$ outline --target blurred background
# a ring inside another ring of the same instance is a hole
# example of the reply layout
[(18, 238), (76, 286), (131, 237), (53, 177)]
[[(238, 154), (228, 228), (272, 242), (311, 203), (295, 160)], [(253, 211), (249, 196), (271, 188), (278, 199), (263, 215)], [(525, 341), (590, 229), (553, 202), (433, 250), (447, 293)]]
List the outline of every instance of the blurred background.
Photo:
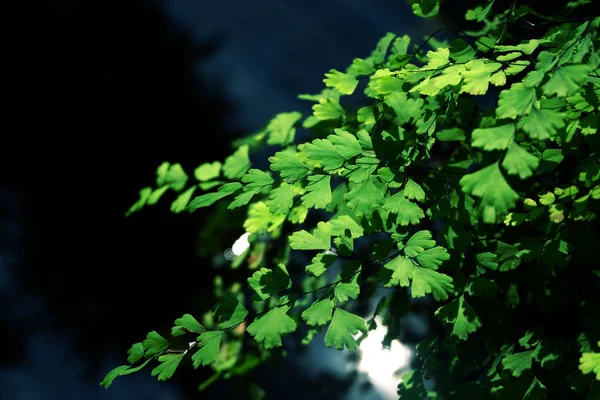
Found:
[[(156, 167), (163, 161), (181, 164), (189, 173), (202, 162), (221, 160), (230, 153), (230, 140), (260, 130), (276, 113), (297, 110), (308, 116), (311, 104), (298, 99), (297, 94), (321, 92), (325, 72), (332, 68), (343, 70), (357, 57), (366, 57), (386, 32), (409, 35), (417, 43), (440, 26), (440, 21), (415, 18), (408, 1), (370, 0), (207, 1), (203, 0), (58, 0), (15, 2), (3, 15), (5, 21), (17, 24), (8, 32), (5, 52), (10, 52), (5, 96), (9, 104), (2, 136), (2, 179), (0, 183), (0, 398), (10, 400), (131, 399), (166, 400), (243, 398), (229, 382), (218, 383), (199, 394), (196, 388), (211, 372), (182, 365), (171, 380), (161, 384), (146, 371), (117, 379), (107, 391), (98, 385), (108, 370), (125, 362), (127, 349), (150, 331), (167, 327), (185, 312), (198, 315), (210, 308), (214, 275), (213, 258), (197, 233), (208, 217), (207, 212), (170, 214), (167, 200), (126, 219), (125, 212), (137, 199), (140, 188), (153, 184)], [(378, 344), (384, 332), (378, 331), (360, 352), (349, 358), (347, 353), (325, 348), (321, 337), (304, 350), (293, 336), (286, 343), (289, 355), (280, 364), (263, 366), (249, 377), (267, 391), (267, 399), (293, 398), (334, 399), (391, 399), (399, 378), (391, 373), (406, 364), (410, 350), (399, 345), (393, 352), (382, 353)], [(414, 318), (411, 329), (418, 337), (428, 329)], [(244, 231), (223, 232), (231, 243)], [(209, 249), (221, 255), (227, 249)]]

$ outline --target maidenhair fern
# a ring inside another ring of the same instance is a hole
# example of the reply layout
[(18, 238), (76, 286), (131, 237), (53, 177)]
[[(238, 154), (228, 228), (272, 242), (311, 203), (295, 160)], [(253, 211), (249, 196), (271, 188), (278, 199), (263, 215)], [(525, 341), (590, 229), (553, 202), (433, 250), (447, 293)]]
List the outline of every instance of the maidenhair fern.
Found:
[[(539, 399), (548, 397), (597, 399), (600, 394), (600, 278), (598, 218), (600, 207), (600, 137), (598, 130), (600, 86), (600, 17), (590, 16), (590, 1), (555, 2), (545, 11), (518, 4), (489, 0), (464, 14), (480, 31), (443, 28), (456, 36), (451, 42), (430, 39), (413, 46), (408, 36), (385, 35), (367, 58), (356, 58), (345, 71), (331, 70), (325, 73), (323, 92), (299, 97), (313, 103), (311, 116), (294, 111), (277, 114), (262, 131), (237, 141), (235, 149), (227, 159), (207, 162), (188, 175), (178, 164), (163, 164), (158, 168), (156, 186), (143, 189), (128, 213), (138, 212), (170, 190), (181, 193), (170, 208), (177, 213), (225, 203), (228, 209), (244, 208), (249, 247), (231, 263), (247, 272), (247, 281), (222, 293), (205, 316), (184, 315), (175, 321), (171, 336), (190, 336), (188, 349), (173, 348), (169, 335), (152, 332), (129, 350), (128, 364), (110, 371), (102, 383), (107, 388), (117, 376), (131, 374), (150, 364), (159, 381), (170, 378), (184, 357), (190, 357), (195, 368), (211, 366), (221, 378), (244, 373), (263, 362), (294, 332), (306, 332), (305, 344), (318, 332), (325, 331), (323, 346), (356, 351), (358, 334), (373, 328), (357, 312), (352, 303), (372, 297), (374, 287), (392, 288), (391, 295), (381, 301), (376, 313), (390, 312), (390, 297), (431, 297), (436, 305), (430, 312), (443, 328), (417, 345), (418, 364), (400, 380), (399, 393), (402, 398)], [(414, 14), (432, 18), (452, 2), (412, 1)], [(253, 166), (250, 156), (267, 145), (274, 149), (264, 170)], [(298, 269), (291, 257), (303, 252), (307, 261)], [(348, 96), (354, 96), (359, 107), (347, 107)], [(425, 388), (424, 378), (435, 378), (432, 388)]]

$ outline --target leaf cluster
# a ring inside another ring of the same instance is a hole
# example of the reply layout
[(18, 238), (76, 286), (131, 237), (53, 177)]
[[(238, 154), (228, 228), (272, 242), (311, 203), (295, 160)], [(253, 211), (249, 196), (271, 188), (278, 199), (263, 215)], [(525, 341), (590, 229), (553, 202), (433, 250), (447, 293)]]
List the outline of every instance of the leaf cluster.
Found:
[[(281, 351), (286, 335), (303, 335), (303, 343), (309, 343), (318, 331), (325, 331), (324, 346), (352, 352), (375, 325), (356, 310), (358, 301), (368, 301), (378, 287), (392, 289), (375, 312), (394, 322), (411, 308), (393, 306), (397, 297), (432, 299), (429, 315), (436, 329), (418, 345), (412, 371), (403, 377), (398, 389), (402, 398), (453, 398), (542, 399), (554, 392), (558, 398), (598, 398), (600, 391), (600, 326), (598, 322), (600, 274), (598, 263), (600, 192), (600, 135), (598, 131), (600, 88), (600, 17), (570, 18), (578, 10), (586, 10), (587, 1), (558, 2), (552, 16), (531, 8), (488, 0), (463, 15), (480, 30), (449, 29), (456, 37), (450, 41), (438, 41), (434, 35), (416, 46), (407, 35), (385, 34), (368, 57), (354, 59), (345, 71), (328, 70), (321, 93), (298, 96), (312, 103), (312, 114), (305, 116), (296, 111), (277, 114), (262, 130), (235, 142), (232, 154), (226, 160), (203, 163), (193, 172), (194, 184), (178, 164), (159, 166), (155, 187), (144, 188), (129, 214), (156, 203), (167, 189), (181, 193), (171, 207), (174, 213), (225, 204), (228, 210), (245, 209), (244, 227), (250, 246), (230, 263), (247, 271), (247, 280), (219, 293), (214, 309), (204, 315), (202, 324), (189, 314), (177, 319), (170, 335), (191, 337), (188, 347), (175, 349), (171, 341), (155, 332), (129, 350), (128, 364), (111, 370), (102, 383), (107, 388), (116, 377), (138, 371), (152, 360), (159, 364), (150, 372), (160, 380), (169, 379), (184, 357), (190, 355), (194, 367), (211, 366), (217, 380), (244, 374)], [(414, 14), (427, 18), (442, 13), (446, 4), (436, 0), (412, 0)], [(249, 155), (267, 146), (274, 148), (265, 170), (253, 166)], [(425, 389), (424, 380), (436, 378), (432, 388)], [(306, 133), (304, 141), (297, 141), (297, 129)], [(524, 24), (536, 29), (517, 29)]]

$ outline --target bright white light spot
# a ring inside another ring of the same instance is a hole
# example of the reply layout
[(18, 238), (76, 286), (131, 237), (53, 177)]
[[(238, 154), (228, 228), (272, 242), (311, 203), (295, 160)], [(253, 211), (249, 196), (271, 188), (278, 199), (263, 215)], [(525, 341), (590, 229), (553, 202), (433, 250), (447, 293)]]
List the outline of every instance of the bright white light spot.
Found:
[(381, 391), (391, 398), (397, 398), (397, 386), (400, 380), (395, 373), (400, 369), (408, 366), (411, 355), (411, 350), (396, 340), (392, 341), (390, 349), (383, 349), (382, 342), (384, 337), (388, 329), (383, 325), (380, 317), (376, 317), (377, 328), (369, 332), (367, 337), (361, 343), (359, 347), (361, 357), (357, 367), (358, 371), (365, 373), (368, 375), (372, 383)]
[(234, 243), (232, 247), (232, 251), (235, 256), (238, 256), (245, 252), (248, 249), (250, 245), (248, 238), (250, 234), (251, 233), (247, 232), (243, 234), (234, 242)]

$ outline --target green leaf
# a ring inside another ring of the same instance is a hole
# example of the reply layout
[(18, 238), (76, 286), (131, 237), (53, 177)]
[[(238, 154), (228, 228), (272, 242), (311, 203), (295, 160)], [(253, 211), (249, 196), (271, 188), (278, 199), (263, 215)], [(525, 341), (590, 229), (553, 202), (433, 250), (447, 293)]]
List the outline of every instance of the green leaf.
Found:
[(317, 224), (317, 227), (312, 234), (304, 230), (294, 232), (289, 238), (289, 245), (294, 250), (329, 250), (331, 247), (331, 234), (332, 228), (330, 224), (322, 221)]
[(431, 293), (436, 301), (444, 301), (448, 299), (449, 293), (453, 291), (454, 287), (452, 283), (453, 279), (447, 275), (439, 273), (429, 269), (423, 268), (415, 268), (413, 272), (413, 277), (411, 289), (411, 295), (416, 298), (423, 297), (427, 294)]
[(432, 235), (430, 231), (426, 230), (422, 230), (417, 232), (411, 236), (411, 238), (407, 241), (403, 250), (407, 257), (415, 257), (417, 256), (427, 249), (432, 248), (436, 244), (435, 240), (432, 240)]
[(325, 73), (326, 79), (323, 80), (327, 87), (332, 87), (337, 89), (341, 94), (351, 95), (354, 91), (358, 84), (358, 80), (353, 76), (340, 72), (334, 69), (330, 69), (329, 73)]
[(362, 129), (357, 132), (357, 134), (358, 140), (360, 145), (363, 150), (367, 151), (371, 151), (374, 149), (373, 146), (371, 137), (367, 131), (363, 129)]
[(294, 195), (293, 193), (292, 186), (284, 182), (282, 182), (279, 187), (278, 187), (270, 191), (269, 200), (267, 205), (271, 213), (276, 214), (278, 213), (283, 214), (287, 214), (293, 205), (293, 199)]
[(460, 183), (463, 191), (469, 194), (482, 198), (481, 202), (479, 207), (483, 214), (483, 221), (486, 223), (496, 223), (497, 218), (506, 214), (508, 210), (513, 208), (519, 196), (508, 184), (504, 178), (497, 163), (494, 163), (476, 172), (466, 175), (461, 178)]
[(274, 183), (273, 179), (270, 175), (263, 171), (259, 169), (250, 169), (247, 173), (242, 176), (242, 182), (245, 183), (245, 189), (261, 189)]
[(148, 356), (152, 356), (161, 353), (166, 350), (167, 350), (169, 346), (169, 342), (165, 339), (159, 334), (155, 331), (152, 331), (147, 334), (147, 337), (142, 343), (145, 350), (145, 354)]
[(269, 136), (267, 140), (267, 145), (286, 145), (294, 142), (295, 134), (295, 126), (302, 116), (299, 112), (294, 111), (292, 112), (286, 112), (277, 114), (269, 123), (265, 129)]
[(548, 192), (540, 196), (540, 204), (547, 206), (552, 204), (556, 200), (555, 196), (552, 192)]
[(539, 109), (533, 109), (530, 114), (520, 119), (516, 126), (528, 133), (532, 139), (544, 140), (552, 137), (556, 134), (557, 130), (565, 126), (565, 114), (553, 110)]
[(156, 205), (164, 193), (169, 189), (169, 185), (165, 185), (158, 188), (151, 193), (147, 200), (147, 204), (150, 205)]
[(398, 123), (399, 125), (420, 119), (424, 111), (423, 107), (424, 101), (420, 98), (416, 99), (408, 98), (405, 92), (393, 92), (385, 97), (384, 102), (391, 107), (392, 107), (398, 119)]
[(345, 163), (345, 159), (337, 150), (333, 143), (325, 139), (317, 139), (310, 143), (306, 143), (303, 150), (308, 159), (318, 162), (326, 172), (338, 169)]
[(234, 327), (243, 322), (248, 314), (246, 308), (242, 305), (234, 294), (230, 292), (227, 292), (219, 297), (215, 306), (213, 315), (218, 324), (219, 328), (224, 329), (229, 329)]
[(539, 158), (531, 154), (514, 142), (509, 146), (504, 158), (502, 165), (510, 175), (518, 174), (521, 179), (525, 179), (533, 175), (533, 171), (539, 166)]
[(219, 354), (221, 340), (225, 331), (206, 331), (197, 338), (199, 349), (192, 355), (191, 359), (192, 359), (194, 368), (196, 368), (214, 363), (217, 359)]
[(329, 98), (320, 98), (319, 103), (312, 106), (314, 116), (319, 120), (334, 120), (339, 118), (345, 114), (344, 109), (340, 105), (338, 101), (332, 98), (328, 97)]
[(485, 62), (479, 59), (469, 61), (465, 65), (466, 71), (462, 75), (464, 83), (460, 90), (460, 93), (468, 93), (474, 95), (482, 95), (486, 93), (488, 89), (490, 81), (492, 78), (492, 73), (496, 72), (502, 65), (501, 63), (491, 62)]
[(463, 130), (459, 128), (450, 128), (438, 132), (437, 131), (436, 136), (438, 140), (447, 141), (461, 141), (467, 139)]
[[(285, 214), (273, 214), (265, 203), (261, 201), (261, 202), (252, 203), (248, 209), (247, 217), (243, 224), (244, 229), (249, 233), (253, 233), (257, 232), (262, 233), (272, 231), (274, 227), (278, 227), (285, 220)], [(232, 203), (235, 207), (238, 204)], [(232, 208), (231, 204), (229, 208)]]
[(502, 359), (502, 364), (504, 368), (510, 370), (515, 377), (519, 377), (523, 371), (530, 370), (532, 366), (533, 354), (533, 350), (529, 350), (524, 352), (516, 353), (507, 356)]
[(339, 154), (347, 160), (357, 156), (363, 153), (363, 150), (356, 136), (342, 129), (336, 128), (334, 130), (335, 134), (327, 137), (334, 146)]
[(140, 342), (133, 344), (131, 348), (127, 351), (128, 356), (127, 360), (130, 364), (134, 364), (142, 358), (143, 358), (145, 352), (144, 350), (143, 343)]
[(435, 316), (439, 318), (444, 324), (453, 324), (452, 334), (462, 340), (467, 340), (469, 334), (474, 333), (482, 325), (481, 320), (475, 311), (471, 306), (464, 298), (464, 296), (460, 296), (460, 297), (441, 307), (435, 312)]
[(128, 218), (132, 213), (140, 211), (146, 204), (149, 198), (152, 193), (152, 188), (150, 187), (146, 187), (139, 191), (139, 200), (134, 203), (125, 214)]
[(248, 333), (253, 336), (256, 341), (263, 344), (265, 349), (267, 349), (282, 346), (281, 336), (296, 331), (296, 322), (279, 307), (275, 307), (262, 316), (257, 318), (247, 328)]
[[(416, 91), (422, 95), (430, 97), (435, 97), (439, 93), (441, 89), (449, 85), (453, 85), (460, 81), (461, 76), (456, 74), (450, 75), (443, 74), (432, 79), (428, 76), (416, 86), (409, 90), (409, 94)], [(418, 128), (417, 133), (421, 134), (428, 130), (426, 127), (423, 127), (429, 123), (424, 120), (426, 119), (420, 119), (418, 122)], [(459, 78), (456, 80), (452, 79), (455, 77)], [(430, 134), (434, 131), (430, 132)]]
[(244, 186), (238, 182), (232, 182), (230, 183), (226, 183), (219, 187), (218, 192), (209, 193), (199, 196), (198, 196), (191, 201), (185, 209), (192, 212), (200, 208), (209, 206), (221, 199), (234, 193)]
[(514, 124), (506, 124), (502, 125), (489, 128), (479, 128), (474, 130), (472, 134), (472, 145), (475, 147), (482, 147), (483, 149), (488, 151), (505, 149), (512, 143), (515, 131), (515, 127)]
[(542, 160), (544, 163), (551, 164), (555, 164), (551, 167), (555, 168), (554, 167), (562, 162), (564, 158), (564, 156), (562, 152), (562, 149), (546, 149), (542, 154)]
[(379, 95), (387, 95), (395, 92), (399, 92), (403, 90), (404, 81), (393, 76), (389, 76), (393, 73), (386, 69), (384, 70), (379, 70), (373, 75), (371, 77), (368, 88), (376, 94)]
[(278, 293), (291, 287), (291, 281), (289, 274), (285, 265), (280, 263), (273, 270), (266, 268), (262, 268), (254, 273), (248, 280), (249, 285), (261, 300), (265, 300), (274, 295), (278, 294)]
[(432, 96), (434, 96), (438, 94), (440, 90), (444, 89), (451, 86), (457, 86), (463, 80), (463, 74), (467, 71), (465, 66), (462, 64), (457, 65), (451, 65), (444, 68), (441, 75), (438, 75), (433, 78), (427, 78), (421, 82), (418, 86), (410, 90), (410, 92), (418, 90), (422, 94)]
[(175, 337), (180, 336), (184, 334), (190, 332), (201, 333), (207, 330), (191, 315), (189, 314), (185, 314), (180, 318), (179, 318), (174, 321), (175, 326), (171, 329), (171, 336)]
[(178, 196), (176, 200), (172, 203), (170, 208), (171, 212), (175, 213), (179, 213), (185, 210), (192, 196), (196, 189), (196, 186), (193, 186)]
[(397, 256), (389, 262), (384, 265), (384, 268), (393, 271), (393, 272), (389, 280), (385, 285), (386, 287), (390, 287), (395, 285), (399, 285), (403, 287), (408, 287), (413, 276), (414, 266), (413, 262), (409, 259), (403, 256)]
[(348, 179), (348, 181), (354, 184), (362, 184), (370, 178), (375, 172), (380, 161), (376, 158), (368, 155), (363, 157), (358, 158), (355, 165), (351, 164), (346, 166), (341, 172), (342, 176)]
[(242, 145), (230, 156), (225, 159), (225, 162), (222, 168), (224, 176), (231, 180), (235, 180), (240, 178), (251, 168), (251, 163), (249, 157), (249, 145)]
[(268, 159), (270, 163), (270, 169), (273, 171), (278, 171), (282, 179), (299, 179), (305, 177), (309, 171), (309, 169), (298, 157), (298, 153), (289, 150), (285, 150), (276, 153)]
[(350, 351), (355, 351), (358, 347), (356, 340), (354, 339), (352, 335), (356, 335), (359, 331), (365, 333), (368, 331), (364, 319), (356, 315), (346, 311), (340, 308), (336, 308), (333, 314), (333, 316), (325, 337), (325, 343), (327, 347), (332, 347), (342, 351), (345, 347)]
[(542, 86), (544, 94), (548, 96), (555, 94), (562, 97), (572, 94), (578, 90), (587, 77), (587, 74), (590, 73), (591, 69), (589, 65), (568, 65), (559, 68), (554, 71), (550, 79)]
[(327, 175), (312, 175), (308, 177), (308, 184), (306, 187), (306, 193), (301, 198), (303, 205), (308, 208), (325, 209), (332, 201), (332, 194), (330, 182), (331, 182), (331, 176)]
[(347, 73), (353, 76), (367, 75), (371, 75), (375, 71), (371, 62), (360, 58), (355, 58), (352, 63), (350, 67), (348, 68)]
[(360, 292), (360, 286), (358, 282), (361, 270), (361, 264), (357, 261), (351, 261), (346, 263), (345, 263), (341, 273), (341, 282), (335, 285), (333, 289), (334, 295), (338, 305), (350, 299), (348, 298), (356, 299)]
[(327, 298), (316, 301), (300, 315), (305, 320), (308, 325), (313, 326), (318, 326), (327, 324), (332, 318), (333, 309), (335, 305), (333, 300)]
[(188, 179), (187, 175), (179, 163), (170, 165), (167, 161), (157, 168), (157, 176), (156, 183), (158, 187), (165, 185), (176, 191), (181, 191), (185, 186)]
[(203, 164), (196, 168), (194, 172), (194, 176), (198, 181), (203, 182), (211, 180), (211, 179), (219, 177), (221, 170), (222, 164), (217, 161), (211, 163), (209, 162)]
[(497, 243), (496, 253), (500, 256), (498, 258), (499, 270), (502, 272), (512, 270), (516, 268), (521, 264), (522, 260), (521, 256), (527, 252), (527, 250), (520, 250), (520, 244), (518, 243), (514, 245), (508, 244), (498, 240)]
[(546, 75), (543, 71), (537, 70), (533, 71), (530, 71), (527, 75), (523, 80), (523, 85), (528, 88), (534, 88), (538, 86)]
[[(579, 360), (580, 363), (579, 368), (583, 374), (591, 373), (596, 374), (596, 380), (600, 382), (600, 353), (586, 352), (582, 354)], [(600, 346), (600, 341), (597, 345)]]
[(434, 16), (438, 14), (439, 10), (439, 0), (412, 0), (412, 9), (414, 14), (420, 17), (429, 18)]
[(420, 266), (431, 269), (436, 270), (440, 267), (443, 262), (450, 259), (450, 255), (446, 249), (439, 246), (437, 246), (430, 249), (424, 251), (417, 255), (416, 259), (420, 265)]
[(425, 387), (423, 376), (420, 368), (411, 370), (402, 376), (398, 388), (398, 394), (400, 395), (400, 399), (405, 400), (418, 400), (430, 398), (430, 394)]
[(447, 64), (451, 61), (449, 59), (450, 51), (448, 48), (442, 47), (434, 51), (431, 50), (427, 52), (426, 56), (428, 60), (427, 65), (423, 68), (428, 70), (431, 69), (439, 69)]
[(494, 50), (498, 52), (507, 52), (518, 51), (528, 55), (533, 53), (540, 44), (540, 40), (535, 39), (531, 39), (526, 43), (522, 43), (518, 45), (498, 45), (494, 46)]
[(490, 83), (496, 86), (504, 86), (506, 83), (506, 75), (508, 72), (508, 70), (505, 71), (501, 70), (491, 75), (490, 79)]
[(317, 254), (311, 261), (311, 264), (307, 265), (305, 269), (310, 275), (317, 277), (321, 276), (336, 260), (337, 258), (335, 254), (325, 252)]
[[(530, 61), (524, 60), (517, 60), (508, 64), (510, 65), (505, 69), (503, 71), (505, 75), (517, 75), (530, 65)], [(504, 81), (503, 84), (505, 83)]]
[(369, 179), (362, 184), (358, 185), (353, 185), (349, 193), (344, 194), (344, 198), (347, 202), (348, 207), (354, 211), (357, 217), (366, 216), (370, 216), (374, 210), (384, 204), (385, 199), (378, 187), (374, 182), (376, 178), (371, 176)]
[(206, 191), (214, 188), (223, 184), (224, 184), (224, 182), (219, 180), (214, 180), (216, 181), (202, 182), (201, 183), (197, 185), (199, 186), (201, 190)]
[(473, 9), (467, 11), (465, 15), (465, 19), (468, 20), (476, 20), (479, 22), (483, 21), (491, 9), (494, 3), (494, 0), (490, 0), (485, 7), (483, 6), (478, 6)]
[(105, 387), (106, 389), (110, 387), (115, 378), (119, 376), (129, 375), (129, 374), (137, 372), (146, 366), (153, 358), (148, 358), (146, 361), (136, 367), (132, 367), (128, 365), (119, 366), (108, 372), (103, 380), (100, 385)]
[(244, 222), (243, 226), (247, 232), (253, 233), (258, 232), (272, 231), (276, 227), (280, 225), (285, 221), (285, 214), (272, 214), (267, 206), (264, 202), (258, 202), (250, 205), (248, 212), (248, 216)]
[(390, 188), (399, 188), (403, 186), (403, 182), (404, 180), (397, 171), (393, 171), (390, 167), (382, 167), (377, 170), (377, 175), (380, 180), (385, 183), (386, 186)]
[(390, 45), (396, 36), (395, 34), (388, 32), (385, 36), (380, 39), (377, 44), (375, 49), (371, 53), (368, 59), (372, 61), (374, 65), (375, 64), (380, 64), (385, 60), (385, 56)]
[(496, 60), (501, 61), (511, 61), (515, 59), (520, 57), (523, 54), (519, 52), (512, 52), (502, 55), (496, 57)]
[(536, 92), (534, 88), (529, 88), (521, 83), (514, 83), (510, 89), (501, 91), (499, 95), (498, 106), (496, 109), (496, 118), (503, 118), (516, 119), (516, 118), (530, 113), (536, 101)]
[(148, 358), (142, 363), (135, 367), (130, 366), (129, 368), (119, 373), (119, 376), (123, 376), (131, 374), (137, 372), (145, 367), (149, 362), (153, 360), (153, 358)]
[(332, 235), (337, 236), (344, 236), (346, 232), (349, 232), (352, 239), (356, 239), (362, 237), (364, 232), (364, 228), (348, 215), (340, 215), (328, 221), (332, 227)]
[(397, 223), (403, 226), (407, 226), (411, 224), (417, 225), (425, 215), (422, 209), (416, 204), (406, 199), (401, 191), (394, 195), (386, 198), (383, 207), (384, 210), (397, 214)]
[(536, 346), (540, 341), (542, 332), (543, 331), (539, 328), (535, 329), (528, 329), (525, 334), (524, 336), (519, 339), (519, 344), (523, 347), (527, 349), (531, 349), (529, 348)]
[(409, 53), (410, 37), (407, 35), (403, 35), (405, 36), (395, 38), (392, 44), (391, 51), (392, 55), (397, 56), (405, 56)]
[(126, 371), (131, 366), (127, 365), (121, 365), (108, 372), (100, 384), (102, 386), (107, 389), (108, 388), (109, 388), (116, 377), (120, 376), (122, 372)]
[[(370, 130), (376, 125), (376, 121), (372, 106), (365, 106), (358, 109), (356, 117), (359, 124), (359, 128), (365, 133), (366, 133), (365, 129)], [(357, 137), (359, 137), (359, 144), (360, 142), (360, 136), (359, 134), (361, 131), (357, 132)], [(363, 145), (361, 143), (361, 148), (365, 149)]]
[(166, 354), (159, 357), (158, 361), (162, 363), (160, 364), (151, 371), (151, 376), (155, 376), (158, 375), (158, 381), (164, 381), (171, 378), (185, 354), (186, 353), (172, 353), (170, 354)]
[(496, 254), (489, 252), (484, 252), (486, 253), (481, 253), (476, 255), (477, 263), (482, 266), (491, 270), (497, 270), (498, 268), (497, 258), (498, 258)]

